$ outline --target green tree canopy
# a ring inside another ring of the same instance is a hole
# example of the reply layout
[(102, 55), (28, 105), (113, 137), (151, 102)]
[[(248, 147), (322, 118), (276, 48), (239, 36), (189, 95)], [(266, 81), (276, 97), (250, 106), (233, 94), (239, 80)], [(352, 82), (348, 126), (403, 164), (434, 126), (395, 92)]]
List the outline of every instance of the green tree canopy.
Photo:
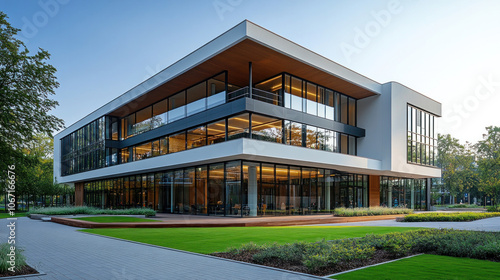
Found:
[(477, 153), (478, 157), (477, 161), (480, 181), (479, 188), (488, 195), (494, 198), (496, 203), (498, 203), (500, 192), (500, 127), (495, 127), (491, 126), (486, 128), (487, 132), (483, 139), (476, 144)]
[(7, 15), (0, 11), (0, 166), (1, 170), (6, 170), (6, 165), (12, 164), (15, 158), (22, 158), (22, 149), (38, 134), (46, 134), (52, 137), (52, 132), (63, 127), (63, 120), (51, 115), (50, 111), (58, 105), (57, 101), (50, 99), (50, 96), (55, 94), (55, 90), (59, 85), (55, 76), (56, 69), (48, 63), (51, 54), (41, 48), (35, 55), (30, 55), (24, 43), (14, 37), (20, 30), (11, 26), (7, 19)]
[(458, 139), (452, 137), (448, 134), (444, 135), (438, 135), (438, 154), (437, 161), (438, 165), (442, 170), (442, 177), (445, 188), (454, 196), (465, 193), (469, 193), (477, 186), (477, 170), (473, 146), (468, 143), (465, 145), (460, 144)]

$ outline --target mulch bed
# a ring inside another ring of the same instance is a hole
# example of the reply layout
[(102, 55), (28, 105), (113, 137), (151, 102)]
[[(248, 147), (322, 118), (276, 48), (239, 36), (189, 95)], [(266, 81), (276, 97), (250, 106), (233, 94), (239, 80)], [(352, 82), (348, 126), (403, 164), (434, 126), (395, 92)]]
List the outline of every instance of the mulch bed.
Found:
[(37, 274), (38, 272), (38, 271), (31, 267), (27, 265), (24, 266), (20, 268), (16, 268), (14, 273), (13, 273), (10, 271), (8, 271), (4, 273), (0, 273), (0, 277), (18, 276), (22, 275)]
[(321, 270), (312, 272), (307, 269), (302, 263), (290, 263), (284, 262), (278, 259), (271, 261), (263, 263), (258, 263), (253, 260), (253, 256), (257, 251), (250, 252), (246, 250), (244, 253), (236, 255), (234, 254), (222, 252), (220, 253), (212, 253), (211, 255), (218, 257), (251, 263), (272, 267), (293, 271), (304, 273), (312, 274), (320, 276), (328, 275), (361, 267), (371, 265), (388, 261), (395, 259), (395, 258), (385, 251), (381, 250), (377, 250), (374, 254), (372, 258), (364, 261), (342, 262), (333, 267), (329, 267)]

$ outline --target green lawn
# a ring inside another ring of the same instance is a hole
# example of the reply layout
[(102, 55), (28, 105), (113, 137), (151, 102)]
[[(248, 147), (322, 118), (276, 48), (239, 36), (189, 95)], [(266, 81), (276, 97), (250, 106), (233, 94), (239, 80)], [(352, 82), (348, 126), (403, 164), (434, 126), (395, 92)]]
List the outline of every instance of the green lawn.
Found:
[(348, 273), (338, 275), (330, 278), (340, 280), (347, 279), (351, 280), (362, 279), (456, 279), (500, 279), (500, 263), (482, 260), (433, 255), (421, 255), (415, 257), (377, 266), (371, 267)]
[(0, 212), (0, 219), (15, 217), (24, 217), (26, 216), (26, 212), (16, 212), (14, 217), (8, 214), (10, 213), (6, 213), (2, 212), (1, 214)]
[(112, 223), (131, 222), (158, 222), (158, 220), (149, 219), (133, 217), (121, 216), (99, 216), (95, 217), (90, 217), (74, 218), (72, 219), (101, 223)]
[(295, 227), (230, 227), (208, 228), (161, 228), (91, 229), (82, 230), (82, 231), (151, 244), (193, 252), (209, 254), (208, 253), (225, 251), (228, 247), (239, 246), (246, 243), (253, 242), (258, 244), (278, 242), (283, 243), (298, 241), (304, 241), (315, 242), (324, 239), (329, 240), (356, 237), (361, 237), (367, 234), (381, 234), (393, 232), (401, 232), (416, 229), (408, 227), (365, 227), (343, 226), (334, 227), (330, 226), (299, 226)]

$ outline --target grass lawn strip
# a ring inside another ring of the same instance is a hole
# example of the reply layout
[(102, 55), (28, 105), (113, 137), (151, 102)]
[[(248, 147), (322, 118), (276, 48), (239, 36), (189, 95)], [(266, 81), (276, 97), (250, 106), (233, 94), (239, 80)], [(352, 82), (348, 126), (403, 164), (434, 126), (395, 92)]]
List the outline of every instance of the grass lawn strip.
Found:
[(500, 279), (500, 263), (484, 260), (424, 254), (410, 258), (403, 259), (393, 262), (376, 266), (369, 267), (351, 272), (350, 272), (329, 277), (337, 280), (349, 279), (408, 279)]
[(143, 228), (123, 229), (119, 228), (115, 229), (86, 229), (81, 231), (113, 237), (192, 252), (207, 254), (224, 251), (230, 247), (238, 247), (246, 243), (252, 242), (256, 244), (275, 243), (283, 244), (298, 241), (317, 242), (323, 239), (330, 240), (358, 237), (362, 237), (368, 234), (381, 234), (393, 232), (403, 232), (413, 230), (418, 228), (402, 227), (366, 227), (344, 226), (340, 227), (324, 226), (298, 226), (294, 227), (233, 227), (211, 228)]
[(8, 213), (0, 213), (0, 219), (10, 218), (17, 217), (24, 217), (26, 216), (26, 212), (16, 212), (15, 215), (16, 216), (12, 216)]
[(98, 217), (92, 217), (72, 218), (72, 219), (85, 221), (101, 223), (128, 223), (147, 222), (160, 222), (157, 220), (149, 219), (133, 217), (121, 216), (100, 216)]

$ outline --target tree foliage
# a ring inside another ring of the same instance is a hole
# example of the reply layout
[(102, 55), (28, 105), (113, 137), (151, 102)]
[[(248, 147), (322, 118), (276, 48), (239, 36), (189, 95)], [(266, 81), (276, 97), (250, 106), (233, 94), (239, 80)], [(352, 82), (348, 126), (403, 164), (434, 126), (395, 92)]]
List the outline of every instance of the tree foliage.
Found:
[(482, 140), (475, 145), (478, 157), (477, 161), (479, 174), (479, 189), (495, 199), (495, 202), (498, 203), (500, 192), (500, 127), (495, 127), (491, 126), (486, 128), (487, 132), (484, 136)]
[(442, 170), (442, 177), (446, 189), (454, 196), (465, 193), (469, 193), (474, 190), (477, 184), (477, 171), (473, 146), (468, 143), (461, 145), (457, 139), (448, 135), (438, 135), (438, 154), (437, 161), (438, 165)]
[(39, 134), (45, 134), (52, 137), (52, 132), (63, 127), (63, 120), (51, 115), (50, 111), (58, 105), (57, 101), (50, 99), (50, 96), (55, 94), (55, 90), (59, 85), (55, 76), (56, 69), (47, 62), (50, 58), (50, 54), (41, 48), (35, 55), (30, 54), (24, 43), (14, 37), (20, 30), (11, 26), (5, 13), (0, 12), (0, 163), (2, 171), (16, 159), (21, 162), (27, 160), (30, 155), (23, 155), (22, 149)]

